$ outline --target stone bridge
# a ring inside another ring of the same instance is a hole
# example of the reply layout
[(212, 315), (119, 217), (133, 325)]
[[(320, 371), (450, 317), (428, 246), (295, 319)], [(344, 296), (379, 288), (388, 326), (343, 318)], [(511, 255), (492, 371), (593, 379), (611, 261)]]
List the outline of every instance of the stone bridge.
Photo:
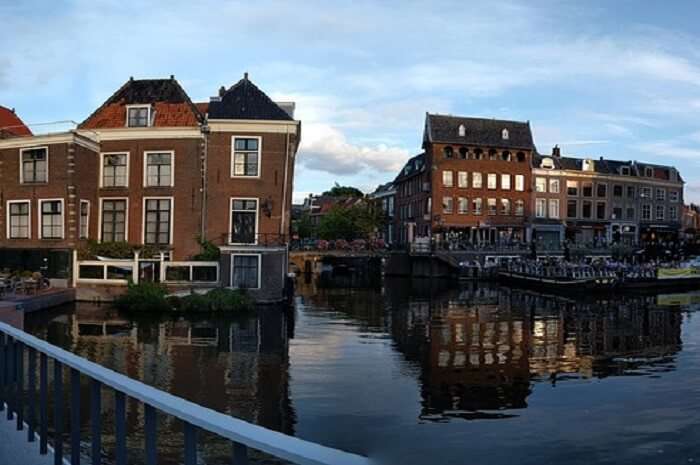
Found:
[(321, 273), (323, 262), (349, 262), (357, 260), (366, 260), (374, 258), (380, 258), (386, 255), (386, 252), (373, 251), (329, 250), (324, 251), (318, 250), (313, 250), (307, 251), (300, 250), (296, 251), (290, 251), (289, 256), (289, 271), (297, 273)]

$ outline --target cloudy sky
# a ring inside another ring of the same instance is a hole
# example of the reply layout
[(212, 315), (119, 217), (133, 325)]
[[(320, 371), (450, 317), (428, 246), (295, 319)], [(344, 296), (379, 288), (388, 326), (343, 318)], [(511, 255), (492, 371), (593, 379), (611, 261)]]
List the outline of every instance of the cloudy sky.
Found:
[(676, 164), (688, 183), (686, 198), (700, 202), (700, 34), (697, 27), (700, 5), (692, 1), (663, 2), (491, 0), (487, 2), (453, 1), (273, 1), (259, 0), (255, 2), (193, 1), (142, 2), (89, 0), (0, 2), (0, 104), (15, 108), (28, 123), (83, 119), (130, 76), (141, 78), (176, 76), (194, 100), (206, 100), (222, 85), (232, 85), (245, 73), (274, 99), (297, 101), (297, 117), (303, 121), (303, 140), (298, 159), (295, 199), (326, 189), (336, 182), (355, 185), (366, 191), (393, 178), (406, 159), (419, 151), (425, 111), (531, 121), (538, 150), (545, 153), (558, 143), (566, 154)]

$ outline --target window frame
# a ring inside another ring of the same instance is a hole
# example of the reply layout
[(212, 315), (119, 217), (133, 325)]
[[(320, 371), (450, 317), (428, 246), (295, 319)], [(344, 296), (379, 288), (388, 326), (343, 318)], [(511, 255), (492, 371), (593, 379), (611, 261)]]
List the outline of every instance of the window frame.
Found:
[[(230, 197), (229, 202), (229, 226), (227, 234), (227, 241), (228, 245), (258, 245), (259, 239), (260, 202), (260, 199), (256, 197)], [(243, 201), (253, 200), (256, 202), (255, 217), (255, 234), (254, 241), (249, 243), (247, 242), (233, 242), (233, 229), (232, 231), (234, 213), (233, 208), (233, 202), (236, 200), (245, 200)]]
[[(640, 221), (653, 221), (653, 217), (652, 204), (650, 203), (644, 203), (641, 205), (640, 214)], [(648, 217), (646, 217), (645, 212), (648, 208)]]
[[(37, 146), (35, 147), (27, 147), (19, 149), (19, 180), (20, 184), (35, 185), (48, 184), (50, 179), (49, 174), (50, 169), (49, 158), (49, 146)], [(28, 181), (24, 180), (23, 157), (24, 152), (36, 150), (41, 150), (45, 150), (46, 156), (46, 179), (42, 181)]]
[[(80, 199), (79, 203), (78, 220), (78, 239), (81, 240), (89, 239), (91, 204), (90, 200)], [(82, 221), (83, 217), (82, 212), (82, 205), (87, 203), (87, 213), (85, 217), (85, 235), (82, 234), (83, 225)]]
[[(505, 173), (501, 173), (500, 178), (501, 190), (504, 190), (508, 191), (512, 189), (512, 178), (510, 174)], [(503, 182), (506, 181), (507, 179), (507, 182)]]
[[(174, 200), (174, 196), (144, 196), (142, 200), (142, 212), (141, 243), (145, 245), (162, 246), (166, 245), (171, 246), (173, 245), (174, 227), (174, 212), (175, 214)], [(148, 200), (170, 200), (169, 225), (169, 230), (168, 232), (169, 240), (167, 244), (156, 243), (152, 244), (146, 242), (146, 213), (147, 215), (146, 205)]]
[[(496, 173), (487, 173), (487, 190), (497, 190), (498, 188), (498, 174)], [(493, 188), (491, 182), (493, 179)]]
[(483, 174), (480, 172), (472, 172), (472, 181), (471, 185), (473, 189), (483, 189)]
[[(535, 177), (535, 192), (538, 193), (547, 193), (548, 183), (548, 179), (547, 177), (537, 176), (539, 177)], [(543, 189), (540, 189), (539, 183), (542, 182)]]
[(525, 190), (525, 176), (521, 174), (516, 174), (514, 177), (514, 190), (517, 192), (524, 192)]
[[(152, 127), (152, 122), (153, 110), (151, 104), (131, 104), (126, 106), (126, 114), (125, 127), (130, 129), (137, 128), (148, 128)], [(132, 126), (128, 123), (130, 123), (130, 110), (135, 109), (141, 109), (146, 107), (147, 111), (147, 124), (144, 126)]]
[[(8, 200), (6, 203), (6, 238), (9, 240), (27, 240), (32, 238), (32, 223), (31, 219), (32, 215), (31, 209), (32, 203), (30, 199), (19, 199), (17, 200)], [(11, 237), (11, 210), (10, 206), (13, 204), (28, 204), (27, 217), (28, 224), (27, 227), (27, 237)]]
[(469, 186), (469, 173), (466, 171), (458, 171), (457, 180), (457, 187), (460, 188), (468, 188)]
[[(38, 227), (37, 234), (37, 238), (41, 240), (65, 240), (65, 228), (66, 224), (65, 217), (65, 198), (47, 198), (45, 199), (37, 199), (37, 223)], [(59, 237), (44, 237), (43, 232), (43, 204), (49, 202), (59, 202), (61, 206), (61, 210), (60, 214), (61, 220), (61, 232)]]
[(98, 229), (98, 235), (97, 239), (98, 243), (103, 243), (103, 227), (104, 201), (123, 200), (125, 201), (125, 225), (124, 238), (124, 242), (128, 242), (129, 238), (129, 197), (99, 197), (99, 206)]
[[(547, 210), (548, 206), (546, 198), (536, 198), (535, 201), (535, 217), (538, 218), (547, 218)], [(543, 206), (542, 210), (542, 214), (540, 214), (540, 208), (538, 208), (542, 205)]]
[[(549, 198), (547, 204), (547, 212), (548, 218), (556, 219), (560, 219), (561, 217), (560, 204), (559, 199), (555, 199)], [(552, 208), (555, 204), (556, 206), (556, 215), (552, 215)]]
[[(654, 208), (654, 221), (666, 221), (666, 209), (664, 204), (656, 204)], [(661, 211), (663, 215), (659, 215), (659, 211)]]
[[(230, 177), (240, 179), (260, 179), (262, 171), (262, 153), (263, 149), (262, 140), (262, 136), (242, 135), (235, 135), (231, 137), (230, 167)], [(257, 158), (257, 175), (235, 175), (235, 152), (236, 154), (235, 144), (237, 139), (256, 139), (258, 143)]]
[(230, 288), (235, 289), (240, 289), (233, 286), (233, 282), (234, 278), (234, 270), (235, 256), (250, 256), (257, 257), (258, 264), (257, 283), (257, 287), (252, 288), (244, 288), (251, 290), (257, 290), (261, 289), (262, 285), (262, 254), (258, 253), (240, 253), (236, 252), (230, 254), (230, 277), (229, 284)]
[(454, 187), (454, 174), (452, 170), (443, 170), (442, 173), (442, 185), (443, 187), (447, 187), (449, 188)]
[[(460, 196), (459, 198), (458, 196), (457, 207), (457, 213), (461, 215), (465, 215), (469, 214), (469, 199), (466, 197)], [(462, 205), (464, 203), (465, 207), (466, 208), (462, 209)]]
[[(100, 152), (99, 177), (99, 188), (103, 189), (120, 189), (129, 187), (130, 169), (130, 152), (126, 151), (117, 151), (113, 152)], [(126, 155), (126, 185), (110, 186), (104, 186), (104, 160), (105, 156), (112, 156), (115, 155)]]
[[(149, 150), (143, 152), (143, 187), (151, 187), (155, 188), (164, 187), (174, 187), (175, 175), (175, 150)], [(170, 183), (163, 185), (152, 185), (148, 183), (148, 155), (155, 155), (158, 154), (170, 154)], [(127, 165), (127, 172), (128, 170), (128, 163)]]
[(560, 194), (561, 192), (561, 183), (559, 178), (555, 177), (550, 177), (548, 180), (548, 192), (554, 194)]
[(654, 194), (654, 200), (658, 202), (665, 202), (667, 197), (667, 193), (665, 188), (656, 187)]
[(451, 196), (443, 196), (442, 203), (442, 213), (445, 214), (453, 214), (454, 212), (454, 198)]

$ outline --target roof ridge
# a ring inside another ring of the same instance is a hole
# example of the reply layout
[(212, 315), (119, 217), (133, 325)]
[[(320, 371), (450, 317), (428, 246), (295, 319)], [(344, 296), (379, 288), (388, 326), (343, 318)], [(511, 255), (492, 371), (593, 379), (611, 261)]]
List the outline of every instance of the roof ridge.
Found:
[(525, 121), (514, 120), (508, 119), (494, 118), (474, 116), (463, 116), (448, 114), (437, 113), (433, 113), (427, 112), (427, 116), (434, 116), (451, 118), (458, 119), (472, 120), (493, 121), (513, 123), (527, 125), (531, 124), (529, 120)]

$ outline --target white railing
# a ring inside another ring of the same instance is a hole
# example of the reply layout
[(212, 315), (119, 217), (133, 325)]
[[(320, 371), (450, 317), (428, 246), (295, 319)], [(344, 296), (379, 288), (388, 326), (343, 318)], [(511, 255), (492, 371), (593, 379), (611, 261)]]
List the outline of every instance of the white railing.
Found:
[[(195, 465), (197, 461), (196, 433), (199, 428), (232, 441), (232, 456), (234, 464), (248, 464), (248, 447), (284, 460), (303, 465), (367, 465), (371, 463), (368, 458), (327, 447), (267, 429), (210, 409), (144, 384), (66, 351), (4, 323), (0, 323), (0, 409), (7, 405), (9, 420), (16, 416), (18, 430), (28, 426), (28, 438), (34, 438), (34, 431), (38, 428), (41, 454), (47, 454), (48, 446), (48, 360), (53, 360), (53, 389), (55, 398), (63, 398), (63, 377), (64, 367), (70, 368), (69, 403), (52, 402), (55, 421), (53, 443), (56, 464), (63, 461), (63, 420), (67, 406), (70, 420), (70, 463), (80, 463), (81, 430), (80, 423), (81, 376), (87, 377), (91, 383), (91, 419), (92, 463), (102, 463), (100, 406), (103, 387), (113, 390), (115, 403), (114, 424), (116, 465), (125, 465), (127, 459), (126, 436), (126, 404), (127, 396), (144, 404), (145, 463), (155, 465), (157, 453), (156, 412), (174, 417), (184, 422), (184, 465)], [(36, 421), (37, 382), (39, 386), (39, 422)], [(37, 352), (40, 357), (39, 376), (37, 380)], [(26, 348), (28, 368), (24, 366)]]
[(102, 260), (87, 260), (85, 261), (77, 261), (77, 282), (86, 283), (116, 284), (123, 285), (128, 284), (129, 280), (133, 280), (136, 274), (136, 265), (133, 261), (110, 260), (100, 261)]
[[(220, 278), (219, 269), (219, 263), (212, 261), (175, 261), (171, 262), (160, 262), (163, 269), (163, 282), (168, 283), (217, 284)], [(214, 271), (214, 275), (211, 280), (205, 271)], [(177, 271), (172, 271), (169, 275), (169, 270), (179, 270)]]

